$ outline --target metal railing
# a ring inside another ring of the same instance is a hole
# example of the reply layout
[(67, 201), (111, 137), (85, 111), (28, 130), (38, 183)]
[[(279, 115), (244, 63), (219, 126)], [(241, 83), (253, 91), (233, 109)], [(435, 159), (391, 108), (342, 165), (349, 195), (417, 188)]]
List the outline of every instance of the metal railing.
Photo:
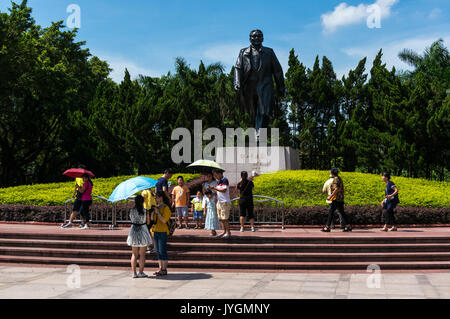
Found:
[[(92, 195), (92, 204), (90, 207), (91, 221), (92, 223), (105, 224), (111, 223), (114, 215), (114, 205), (109, 202), (106, 198), (100, 196)], [(68, 221), (68, 217), (72, 211), (72, 205), (75, 199), (72, 198), (65, 201), (64, 206), (65, 206), (64, 221)], [(82, 220), (78, 219), (74, 222), (79, 222)]]
[[(285, 229), (285, 203), (277, 199), (265, 196), (259, 195), (253, 195), (254, 210), (255, 224), (277, 225), (281, 225), (283, 230)], [(233, 224), (240, 224), (239, 216), (239, 197), (231, 200), (230, 223)]]
[(111, 222), (112, 223), (112, 227), (117, 227), (118, 224), (127, 224), (131, 223), (131, 221), (129, 215), (130, 210), (134, 207), (134, 200), (136, 196), (134, 195), (127, 199), (122, 201), (117, 202), (113, 204), (113, 218)]
[[(106, 198), (94, 195), (92, 204), (90, 208), (91, 218), (91, 223), (102, 224), (110, 224), (109, 227), (114, 228), (121, 224), (130, 224), (129, 213), (130, 209), (134, 206), (134, 196), (122, 201), (114, 203), (109, 202)], [(255, 224), (280, 225), (285, 229), (285, 203), (275, 198), (259, 195), (253, 195), (254, 210)], [(239, 197), (231, 200), (230, 224), (239, 224)], [(69, 205), (73, 203), (74, 199), (72, 198), (65, 201), (65, 213), (64, 220), (68, 221), (68, 215), (72, 211)], [(78, 219), (74, 222), (79, 222), (82, 220)], [(193, 194), (192, 198), (196, 197)]]

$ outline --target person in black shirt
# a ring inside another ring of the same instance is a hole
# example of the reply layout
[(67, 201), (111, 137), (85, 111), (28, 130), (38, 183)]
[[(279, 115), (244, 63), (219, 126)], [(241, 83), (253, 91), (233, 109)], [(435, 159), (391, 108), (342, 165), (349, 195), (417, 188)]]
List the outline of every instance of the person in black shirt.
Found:
[(163, 176), (157, 180), (157, 184), (155, 185), (156, 189), (156, 192), (162, 192), (166, 198), (165, 197), (165, 201), (169, 201), (170, 204), (171, 199), (171, 195), (169, 192), (169, 188), (168, 181), (172, 176), (173, 174), (171, 170), (170, 169), (166, 169)]
[(245, 171), (241, 171), (241, 179), (237, 186), (240, 192), (239, 207), (240, 205), (240, 224), (241, 226), (240, 231), (243, 232), (244, 230), (245, 220), (247, 216), (250, 221), (251, 229), (253, 232), (255, 231), (254, 224), (255, 221), (254, 216), (253, 190), (254, 186), (253, 182), (248, 179), (248, 173)]
[[(397, 205), (400, 203), (398, 195), (399, 191), (396, 185), (391, 181), (391, 177), (390, 173), (384, 173), (382, 178), (386, 185), (385, 194), (385, 198), (381, 204), (382, 208), (383, 207), (385, 219), (385, 226), (380, 231), (397, 231), (397, 227), (395, 225), (395, 220), (394, 211)], [(391, 228), (388, 227), (391, 226)]]

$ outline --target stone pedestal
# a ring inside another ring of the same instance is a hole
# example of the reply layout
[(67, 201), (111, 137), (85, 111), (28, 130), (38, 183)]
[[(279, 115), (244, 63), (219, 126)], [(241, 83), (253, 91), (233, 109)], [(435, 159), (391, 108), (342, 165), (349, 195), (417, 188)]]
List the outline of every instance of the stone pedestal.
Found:
[(225, 147), (216, 149), (216, 162), (220, 164), (226, 171), (224, 174), (228, 179), (231, 185), (235, 185), (239, 182), (241, 171), (248, 171), (249, 177), (255, 174), (260, 175), (264, 173), (288, 170), (296, 170), (300, 169), (300, 161), (298, 152), (290, 147)]

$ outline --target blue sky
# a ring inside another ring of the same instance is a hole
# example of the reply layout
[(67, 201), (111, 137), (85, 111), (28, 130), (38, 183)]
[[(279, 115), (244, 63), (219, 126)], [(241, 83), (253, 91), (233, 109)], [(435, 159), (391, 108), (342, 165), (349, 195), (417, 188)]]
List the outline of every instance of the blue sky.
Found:
[[(380, 47), (385, 51), (384, 62), (401, 70), (408, 68), (396, 56), (402, 48), (410, 48), (420, 52), (438, 38), (443, 38), (446, 45), (450, 48), (450, 0), (334, 0), (326, 1), (280, 0), (276, 1), (232, 0), (151, 0), (147, 1), (127, 0), (29, 0), (28, 5), (33, 8), (33, 16), (39, 24), (45, 27), (52, 21), (67, 20), (70, 14), (65, 11), (70, 4), (77, 4), (81, 9), (81, 26), (77, 39), (85, 40), (92, 53), (108, 61), (114, 70), (110, 77), (119, 82), (123, 77), (124, 68), (128, 68), (134, 78), (139, 74), (158, 76), (172, 70), (176, 56), (184, 57), (195, 69), (202, 59), (205, 63), (222, 62), (228, 71), (235, 62), (240, 48), (248, 46), (248, 32), (256, 28), (263, 30), (265, 37), (264, 46), (273, 47), (286, 73), (289, 51), (294, 48), (300, 59), (307, 67), (312, 67), (316, 55), (326, 55), (333, 63), (336, 73), (340, 77), (356, 66), (359, 60), (365, 56), (369, 57), (368, 68)], [(368, 28), (366, 21), (375, 3), (381, 18), (381, 28)], [(0, 0), (0, 10), (5, 11), (10, 5), (10, 0)]]

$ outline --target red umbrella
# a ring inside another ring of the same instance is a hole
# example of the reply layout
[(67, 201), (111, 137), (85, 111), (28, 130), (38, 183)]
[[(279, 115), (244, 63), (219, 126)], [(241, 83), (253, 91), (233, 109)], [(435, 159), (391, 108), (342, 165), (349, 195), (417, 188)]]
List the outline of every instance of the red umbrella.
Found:
[(84, 174), (88, 174), (91, 178), (94, 178), (95, 176), (92, 172), (84, 169), (78, 168), (73, 168), (64, 172), (63, 175), (74, 178), (81, 178)]

